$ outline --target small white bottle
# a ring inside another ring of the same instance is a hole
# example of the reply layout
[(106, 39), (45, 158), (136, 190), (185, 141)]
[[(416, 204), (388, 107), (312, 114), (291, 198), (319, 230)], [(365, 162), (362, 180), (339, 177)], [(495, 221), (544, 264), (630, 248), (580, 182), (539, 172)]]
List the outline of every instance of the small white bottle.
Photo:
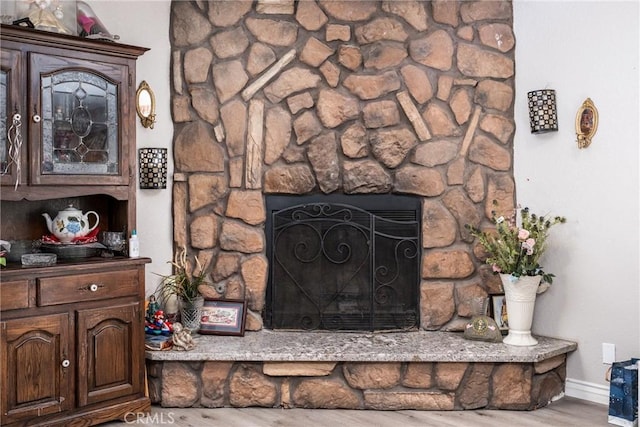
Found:
[(131, 234), (131, 236), (129, 240), (129, 257), (132, 258), (136, 258), (140, 256), (139, 249), (139, 241), (136, 230), (134, 229)]

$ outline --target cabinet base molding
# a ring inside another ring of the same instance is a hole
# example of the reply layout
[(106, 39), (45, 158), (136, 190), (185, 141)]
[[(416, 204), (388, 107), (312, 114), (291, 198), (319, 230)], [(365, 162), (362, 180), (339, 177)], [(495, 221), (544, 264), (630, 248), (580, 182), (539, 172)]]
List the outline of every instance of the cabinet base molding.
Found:
[(119, 420), (131, 423), (150, 412), (150, 401), (148, 397), (141, 397), (134, 400), (128, 400), (108, 407), (94, 408), (90, 408), (80, 411), (76, 411), (67, 415), (52, 415), (31, 420), (26, 420), (6, 425), (6, 427), (16, 427), (21, 426), (38, 427), (58, 427), (83, 426), (92, 426), (115, 420)]

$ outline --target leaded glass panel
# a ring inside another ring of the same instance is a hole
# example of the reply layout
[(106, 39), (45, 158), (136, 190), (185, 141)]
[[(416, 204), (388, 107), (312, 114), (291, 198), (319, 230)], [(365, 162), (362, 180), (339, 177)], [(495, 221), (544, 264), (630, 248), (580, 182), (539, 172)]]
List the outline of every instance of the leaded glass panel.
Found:
[(41, 78), (42, 98), (42, 139), (43, 155), (41, 168), (42, 174), (82, 174), (115, 175), (119, 174), (118, 165), (118, 97), (117, 86), (109, 81), (97, 75), (83, 71), (72, 70), (57, 73)]

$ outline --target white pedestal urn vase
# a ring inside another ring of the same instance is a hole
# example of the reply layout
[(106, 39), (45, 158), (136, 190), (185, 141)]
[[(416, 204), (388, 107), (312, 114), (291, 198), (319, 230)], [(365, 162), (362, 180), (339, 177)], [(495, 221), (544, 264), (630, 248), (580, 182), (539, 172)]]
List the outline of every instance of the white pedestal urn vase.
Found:
[(509, 328), (508, 335), (503, 339), (503, 343), (515, 346), (533, 346), (539, 342), (531, 335), (531, 329), (536, 298), (538, 289), (542, 276), (527, 276), (515, 277), (508, 274), (500, 274), (505, 294)]

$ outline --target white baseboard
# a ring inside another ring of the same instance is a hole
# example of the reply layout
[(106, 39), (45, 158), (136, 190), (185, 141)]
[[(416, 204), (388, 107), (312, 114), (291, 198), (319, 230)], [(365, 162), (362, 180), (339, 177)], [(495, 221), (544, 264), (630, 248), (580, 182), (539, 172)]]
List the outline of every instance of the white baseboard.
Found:
[(565, 384), (565, 395), (588, 401), (605, 405), (609, 405), (609, 387), (598, 384), (567, 378)]

